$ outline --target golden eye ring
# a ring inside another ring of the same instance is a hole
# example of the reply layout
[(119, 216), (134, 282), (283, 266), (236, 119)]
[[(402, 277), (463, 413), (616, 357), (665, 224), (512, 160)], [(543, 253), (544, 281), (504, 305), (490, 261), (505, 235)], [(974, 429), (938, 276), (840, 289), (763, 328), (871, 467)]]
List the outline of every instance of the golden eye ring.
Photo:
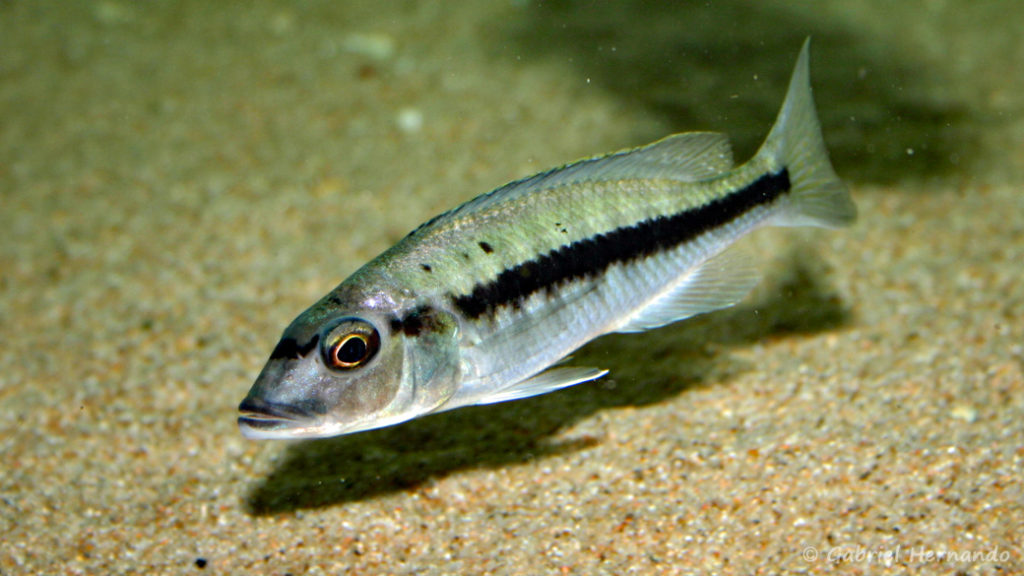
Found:
[(379, 350), (380, 344), (379, 334), (373, 326), (359, 319), (350, 318), (342, 321), (331, 331), (331, 335), (325, 340), (329, 344), (323, 350), (324, 363), (330, 368), (338, 370), (347, 370), (363, 366), (373, 358)]
[(366, 337), (360, 334), (349, 334), (338, 341), (331, 349), (331, 361), (333, 366), (339, 368), (352, 368), (364, 363), (368, 355), (369, 350)]

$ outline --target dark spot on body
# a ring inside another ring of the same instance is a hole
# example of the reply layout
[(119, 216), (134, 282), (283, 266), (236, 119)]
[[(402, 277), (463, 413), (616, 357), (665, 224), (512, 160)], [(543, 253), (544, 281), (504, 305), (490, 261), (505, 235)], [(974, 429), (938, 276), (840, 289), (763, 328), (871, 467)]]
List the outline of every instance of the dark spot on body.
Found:
[(202, 569), (204, 569), (207, 565), (207, 561), (205, 558), (199, 557), (195, 559), (194, 564), (197, 568)]
[(432, 272), (432, 268), (430, 265), (426, 264), (422, 264), (420, 265), (423, 270), (428, 273)]
[(478, 243), (480, 247), (485, 253), (489, 254), (493, 253), (494, 249), (489, 243), (482, 241)]
[(420, 334), (424, 327), (424, 323), (423, 318), (419, 315), (414, 313), (409, 315), (402, 320), (402, 331), (406, 336), (415, 337)]
[(437, 319), (435, 310), (428, 305), (423, 305), (416, 308), (403, 317), (392, 319), (390, 323), (393, 332), (397, 333), (400, 332), (406, 336), (411, 337), (417, 337), (425, 331), (432, 331), (438, 329), (442, 323)]
[(462, 252), (461, 254), (463, 258), (467, 261), (471, 260), (470, 259), (470, 257), (468, 253), (466, 252)]

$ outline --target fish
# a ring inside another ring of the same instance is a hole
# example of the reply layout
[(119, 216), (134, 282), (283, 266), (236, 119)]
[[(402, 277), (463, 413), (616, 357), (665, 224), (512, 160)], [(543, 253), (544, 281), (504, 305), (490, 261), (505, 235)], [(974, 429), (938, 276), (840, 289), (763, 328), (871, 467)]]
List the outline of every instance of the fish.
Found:
[(849, 192), (830, 165), (809, 85), (809, 38), (800, 51), (781, 110), (761, 147), (747, 163), (735, 167), (727, 136), (713, 132), (678, 133), (641, 147), (585, 159), (511, 182), (427, 221), (356, 272), (298, 316), (286, 329), (239, 408), (238, 424), (244, 436), (255, 439), (322, 438), (370, 430), (461, 407), (510, 401), (543, 394), (601, 378), (608, 370), (570, 365), (564, 360), (586, 343), (605, 334), (642, 332), (738, 303), (760, 279), (755, 260), (733, 246), (737, 240), (764, 226), (805, 226), (836, 228), (854, 222), (857, 211)]

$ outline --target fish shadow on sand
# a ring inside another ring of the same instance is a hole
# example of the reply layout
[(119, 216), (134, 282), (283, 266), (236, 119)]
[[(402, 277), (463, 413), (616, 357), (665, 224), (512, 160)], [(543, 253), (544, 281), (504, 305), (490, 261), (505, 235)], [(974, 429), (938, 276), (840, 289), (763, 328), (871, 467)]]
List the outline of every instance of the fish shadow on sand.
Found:
[(849, 322), (850, 312), (825, 280), (818, 255), (797, 248), (783, 258), (783, 271), (765, 280), (756, 297), (736, 307), (642, 334), (605, 336), (583, 348), (571, 359), (573, 364), (598, 366), (612, 370), (604, 379), (543, 396), (503, 404), (465, 408), (423, 418), (384, 429), (330, 439), (307, 441), (289, 446), (277, 468), (249, 491), (245, 503), (251, 515), (268, 515), (357, 501), (411, 488), (460, 470), (504, 466), (579, 450), (600, 442), (596, 439), (561, 441), (550, 440), (559, 430), (604, 409), (654, 404), (679, 395), (691, 387), (727, 383), (732, 376), (748, 367), (729, 358), (728, 349), (794, 334), (810, 334), (834, 329)]

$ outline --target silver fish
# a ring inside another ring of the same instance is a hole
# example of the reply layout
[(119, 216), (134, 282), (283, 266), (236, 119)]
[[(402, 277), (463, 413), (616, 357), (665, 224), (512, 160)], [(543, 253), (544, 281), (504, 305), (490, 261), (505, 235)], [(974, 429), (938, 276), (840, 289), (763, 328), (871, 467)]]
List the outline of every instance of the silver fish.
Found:
[(468, 405), (490, 404), (538, 395), (602, 377), (606, 370), (561, 365), (560, 361), (592, 339), (608, 333), (644, 331), (734, 304), (744, 298), (759, 278), (752, 261), (727, 248), (741, 237), (764, 225), (837, 227), (854, 221), (857, 208), (830, 165), (814, 109), (809, 79), (807, 42), (797, 61), (782, 108), (760, 151), (744, 165), (734, 168), (728, 139), (720, 133), (700, 132), (673, 135), (646, 146), (580, 161), (507, 184), (428, 221), (362, 268), (295, 319), (287, 328), (240, 408), (239, 427), (250, 438), (325, 437), (384, 427), (425, 415)]

